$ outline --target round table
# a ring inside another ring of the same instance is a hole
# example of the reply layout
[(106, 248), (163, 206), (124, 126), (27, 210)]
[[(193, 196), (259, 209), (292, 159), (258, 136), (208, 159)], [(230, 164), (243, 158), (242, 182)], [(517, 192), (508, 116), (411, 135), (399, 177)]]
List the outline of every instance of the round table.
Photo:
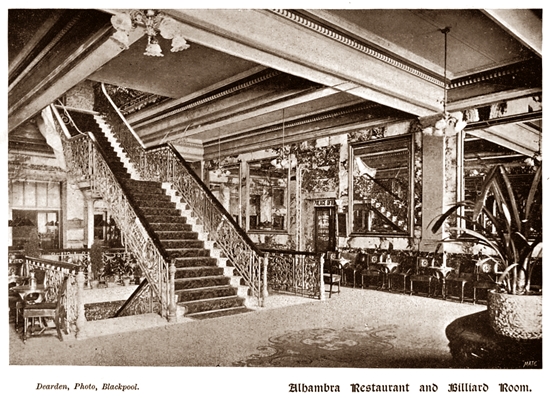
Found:
[(29, 285), (21, 285), (10, 288), (11, 291), (15, 292), (20, 295), (21, 299), (28, 304), (34, 304), (39, 303), (43, 301), (43, 297), (45, 290), (44, 285), (37, 285), (33, 287)]

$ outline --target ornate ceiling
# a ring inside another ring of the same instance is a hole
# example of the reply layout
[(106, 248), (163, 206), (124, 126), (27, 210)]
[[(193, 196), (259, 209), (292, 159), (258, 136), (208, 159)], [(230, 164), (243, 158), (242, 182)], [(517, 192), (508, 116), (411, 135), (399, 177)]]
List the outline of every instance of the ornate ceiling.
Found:
[[(196, 9), (160, 10), (177, 23), (177, 29), (190, 47), (180, 52), (170, 52), (170, 40), (157, 36), (164, 57), (143, 56), (148, 40), (142, 25), (129, 32), (129, 49), (123, 50), (112, 38), (116, 31), (111, 23), (111, 16), (123, 10), (9, 10), (8, 31), (9, 64), (8, 89), (8, 119), (11, 132), (84, 79), (125, 88), (121, 105), (133, 127), (147, 146), (170, 140), (185, 151), (186, 147), (200, 148), (206, 158), (217, 155), (219, 139), (224, 156), (274, 145), (282, 140), (282, 126), (285, 122), (285, 143), (396, 120), (434, 115), (443, 111), (444, 79), (447, 75), (447, 111), (460, 110), (542, 93), (542, 18), (540, 10), (344, 10), (242, 10)], [(450, 27), (446, 58), (443, 28)], [(518, 122), (530, 122), (541, 118), (541, 114)], [(521, 129), (509, 133), (521, 139)]]

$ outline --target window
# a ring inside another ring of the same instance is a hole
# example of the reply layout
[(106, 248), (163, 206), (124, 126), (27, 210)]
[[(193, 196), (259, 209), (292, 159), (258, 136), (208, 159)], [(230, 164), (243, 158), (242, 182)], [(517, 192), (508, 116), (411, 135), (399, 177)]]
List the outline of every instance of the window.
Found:
[(411, 206), (412, 178), (411, 173), (412, 151), (412, 139), (410, 135), (377, 140), (351, 147), (350, 165), (351, 183), (353, 192), (352, 215), (352, 233), (357, 234), (386, 235), (409, 235), (411, 230)]

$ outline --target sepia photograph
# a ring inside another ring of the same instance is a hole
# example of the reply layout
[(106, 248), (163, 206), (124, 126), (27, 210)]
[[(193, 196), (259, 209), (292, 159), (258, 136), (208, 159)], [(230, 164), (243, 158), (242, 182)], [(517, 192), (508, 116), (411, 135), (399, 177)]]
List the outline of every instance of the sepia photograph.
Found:
[(347, 395), (385, 393), (543, 396), (543, 187), (546, 183), (542, 162), (543, 6), (466, 4), (450, 9), (437, 4), (382, 8), (368, 2), (315, 2), (248, 4), (97, 3), (106, 8), (89, 8), (83, 3), (26, 5), (10, 2), (4, 14), (7, 66), (6, 129), (2, 133), (5, 221), (3, 255), (8, 263), (8, 332), (4, 338), (4, 371), (9, 388), (33, 396), (65, 390), (77, 395), (126, 393), (135, 396), (170, 395), (283, 396), (306, 393)]

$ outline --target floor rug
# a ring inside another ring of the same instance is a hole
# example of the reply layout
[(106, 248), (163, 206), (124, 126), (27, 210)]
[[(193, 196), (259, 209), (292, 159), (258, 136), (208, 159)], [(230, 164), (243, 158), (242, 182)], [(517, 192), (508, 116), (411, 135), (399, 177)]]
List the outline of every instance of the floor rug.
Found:
[(396, 338), (397, 325), (387, 325), (382, 327), (372, 328), (367, 326), (347, 327), (341, 329), (323, 328), (306, 329), (297, 331), (293, 331), (277, 336), (269, 338), (268, 344), (257, 348), (258, 353), (250, 355), (247, 359), (235, 362), (233, 366), (258, 367), (369, 367), (370, 362), (394, 349), (393, 342)]

